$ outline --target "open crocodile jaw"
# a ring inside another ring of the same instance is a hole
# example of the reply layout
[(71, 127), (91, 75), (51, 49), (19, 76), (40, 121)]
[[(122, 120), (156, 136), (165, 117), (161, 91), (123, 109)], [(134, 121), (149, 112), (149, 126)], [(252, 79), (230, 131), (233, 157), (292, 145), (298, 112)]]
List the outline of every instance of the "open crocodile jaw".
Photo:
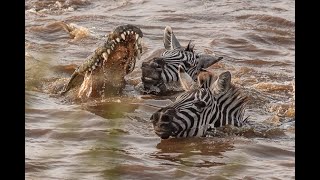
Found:
[(134, 26), (130, 25), (117, 27), (113, 32), (108, 35), (107, 41), (104, 45), (104, 47), (99, 47), (100, 51), (95, 52), (99, 54), (99, 58), (85, 73), (84, 80), (80, 88), (78, 95), (79, 98), (98, 97), (104, 96), (106, 94), (119, 94), (123, 88), (125, 84), (124, 76), (133, 71), (136, 61), (136, 60), (140, 58), (142, 51), (141, 43), (142, 33), (140, 29)]

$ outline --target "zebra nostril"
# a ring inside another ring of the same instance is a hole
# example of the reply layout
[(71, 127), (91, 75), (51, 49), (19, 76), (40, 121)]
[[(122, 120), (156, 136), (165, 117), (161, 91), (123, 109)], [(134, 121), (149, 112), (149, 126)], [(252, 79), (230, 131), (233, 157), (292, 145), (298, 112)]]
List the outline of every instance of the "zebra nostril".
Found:
[(166, 114), (167, 114), (171, 116), (172, 116), (176, 113), (176, 109), (172, 108), (170, 110), (169, 108), (166, 112)]
[(154, 123), (156, 123), (159, 119), (159, 112), (155, 112), (150, 118), (150, 120)]
[(173, 117), (166, 114), (164, 114), (163, 116), (162, 114), (161, 121), (164, 122), (171, 122), (173, 118)]
[(150, 120), (154, 120), (154, 113), (150, 118)]

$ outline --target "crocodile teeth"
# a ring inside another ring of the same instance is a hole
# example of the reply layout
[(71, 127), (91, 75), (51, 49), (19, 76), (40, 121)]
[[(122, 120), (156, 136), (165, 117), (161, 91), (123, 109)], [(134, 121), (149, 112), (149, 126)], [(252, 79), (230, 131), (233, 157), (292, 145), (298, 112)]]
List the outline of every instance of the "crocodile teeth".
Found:
[(89, 67), (88, 71), (92, 71), (91, 67), (90, 69)]
[(139, 36), (137, 33), (135, 37), (136, 39), (137, 41), (139, 37)]
[(131, 31), (131, 34), (133, 34), (133, 31)]
[(110, 54), (110, 49), (107, 49), (107, 53)]
[(142, 38), (140, 36), (138, 39), (138, 44), (142, 44), (141, 43)]
[(98, 62), (97, 63), (96, 61), (95, 66), (98, 66)]
[(127, 31), (128, 36), (130, 33), (130, 31)]
[(111, 46), (111, 50), (115, 49), (114, 48), (114, 46)]
[(117, 40), (115, 41), (120, 42), (120, 39), (118, 38), (115, 39)]
[(139, 50), (137, 52), (137, 57), (140, 61), (141, 57), (141, 54)]
[(93, 71), (96, 67), (94, 64), (92, 67)]
[(122, 39), (125, 40), (125, 35), (123, 34), (121, 34)]
[(103, 53), (102, 55), (105, 60), (109, 59), (108, 58), (108, 57), (107, 53)]
[(124, 31), (123, 34), (126, 35), (126, 31)]

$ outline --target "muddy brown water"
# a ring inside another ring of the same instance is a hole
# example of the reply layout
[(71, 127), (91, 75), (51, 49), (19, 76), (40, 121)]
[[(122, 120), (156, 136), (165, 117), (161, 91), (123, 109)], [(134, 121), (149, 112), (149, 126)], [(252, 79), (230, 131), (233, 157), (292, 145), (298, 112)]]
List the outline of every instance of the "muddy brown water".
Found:
[[(25, 107), (25, 179), (295, 179), (295, 108), (294, 104), (295, 48), (295, 1), (282, 1), (278, 0), (266, 1), (259, 0), (249, 1), (170, 0), (120, 0), (101, 1), (76, 0), (58, 1), (26, 0), (25, 5), (25, 72), (26, 76)], [(197, 51), (209, 54), (215, 53), (225, 58), (209, 69), (216, 74), (229, 70), (232, 74), (234, 84), (241, 87), (251, 100), (246, 114), (254, 128), (236, 131), (224, 129), (224, 135), (214, 137), (161, 140), (156, 135), (149, 120), (151, 114), (161, 107), (167, 105), (175, 96), (158, 97), (141, 94), (133, 88), (141, 76), (140, 66), (143, 61), (159, 53), (163, 48), (162, 39), (163, 31), (166, 25), (171, 25), (182, 45), (186, 45), (192, 39)], [(127, 23), (139, 26), (144, 34), (142, 59), (137, 62), (135, 70), (127, 77), (128, 83), (123, 96), (108, 98), (102, 101), (80, 102), (70, 102), (54, 93), (58, 83), (68, 78), (75, 66), (80, 64), (102, 41), (105, 35), (115, 27)]]

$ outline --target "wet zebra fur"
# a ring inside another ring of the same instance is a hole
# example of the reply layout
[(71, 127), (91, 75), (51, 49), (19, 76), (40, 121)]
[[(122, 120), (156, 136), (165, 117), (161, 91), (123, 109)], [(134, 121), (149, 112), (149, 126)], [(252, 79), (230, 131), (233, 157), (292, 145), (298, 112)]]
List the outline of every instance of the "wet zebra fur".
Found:
[(166, 139), (170, 137), (196, 137), (205, 136), (208, 129), (212, 127), (220, 127), (228, 124), (239, 127), (243, 125), (245, 121), (244, 116), (245, 108), (248, 101), (247, 97), (241, 94), (240, 89), (234, 86), (231, 82), (231, 75), (229, 71), (222, 73), (216, 78), (209, 71), (201, 71), (197, 77), (197, 82), (193, 81), (190, 75), (185, 72), (181, 66), (179, 66), (179, 77), (182, 87), (187, 91), (177, 97), (175, 102), (168, 106), (160, 109), (151, 116), (151, 120), (156, 134), (163, 139)]

